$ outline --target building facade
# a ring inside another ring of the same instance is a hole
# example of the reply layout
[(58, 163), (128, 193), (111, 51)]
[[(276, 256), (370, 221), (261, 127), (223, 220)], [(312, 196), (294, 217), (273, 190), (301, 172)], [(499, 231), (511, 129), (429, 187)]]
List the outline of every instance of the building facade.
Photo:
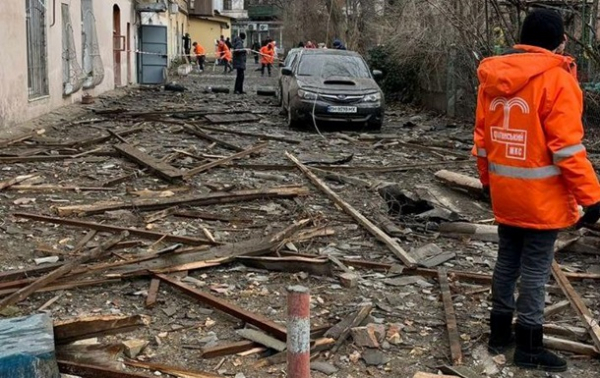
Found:
[(3, 0), (0, 12), (0, 30), (5, 41), (0, 58), (0, 133), (14, 125), (40, 116), (62, 106), (80, 101), (84, 93), (96, 96), (106, 91), (136, 82), (136, 64), (137, 22), (135, 6), (132, 0), (78, 0), (62, 1), (40, 0)]

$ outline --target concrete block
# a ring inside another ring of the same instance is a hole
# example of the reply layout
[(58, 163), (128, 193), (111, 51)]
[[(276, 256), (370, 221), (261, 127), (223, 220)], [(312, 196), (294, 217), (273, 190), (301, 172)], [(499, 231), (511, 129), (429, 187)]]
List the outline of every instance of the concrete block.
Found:
[(58, 367), (55, 356), (53, 325), (51, 318), (45, 314), (38, 314), (33, 316), (5, 319), (0, 319), (0, 378), (60, 378)]

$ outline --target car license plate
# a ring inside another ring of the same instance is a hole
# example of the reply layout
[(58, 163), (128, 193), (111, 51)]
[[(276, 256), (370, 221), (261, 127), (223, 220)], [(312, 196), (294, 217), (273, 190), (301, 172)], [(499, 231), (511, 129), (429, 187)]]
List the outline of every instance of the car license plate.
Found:
[(328, 108), (328, 112), (331, 113), (357, 113), (357, 107), (347, 106), (329, 106)]

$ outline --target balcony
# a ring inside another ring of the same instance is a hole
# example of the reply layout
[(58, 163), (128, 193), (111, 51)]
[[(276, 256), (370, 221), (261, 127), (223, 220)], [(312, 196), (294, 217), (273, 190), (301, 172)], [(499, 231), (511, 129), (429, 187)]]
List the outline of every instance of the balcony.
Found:
[(271, 5), (253, 5), (248, 7), (248, 17), (252, 20), (269, 20), (278, 19), (281, 15), (281, 10), (277, 6)]

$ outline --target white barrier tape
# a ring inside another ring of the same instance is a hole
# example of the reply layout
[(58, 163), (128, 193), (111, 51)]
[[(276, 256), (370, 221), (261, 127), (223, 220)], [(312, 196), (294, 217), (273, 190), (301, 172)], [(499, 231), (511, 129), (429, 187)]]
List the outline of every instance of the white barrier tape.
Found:
[[(173, 55), (149, 52), (138, 50), (126, 50), (123, 52), (134, 53), (144, 55), (165, 56), (169, 58), (197, 56), (196, 54), (191, 51), (189, 55), (187, 54), (173, 54)], [(267, 55), (269, 54), (264, 54), (259, 51), (248, 49), (243, 49), (239, 50), (229, 50), (232, 52), (244, 51), (256, 54), (263, 56), (271, 56), (275, 60), (281, 61), (284, 60), (275, 56)], [(213, 52), (215, 53), (209, 53), (201, 55), (207, 57), (217, 57), (222, 55), (222, 53)]]

